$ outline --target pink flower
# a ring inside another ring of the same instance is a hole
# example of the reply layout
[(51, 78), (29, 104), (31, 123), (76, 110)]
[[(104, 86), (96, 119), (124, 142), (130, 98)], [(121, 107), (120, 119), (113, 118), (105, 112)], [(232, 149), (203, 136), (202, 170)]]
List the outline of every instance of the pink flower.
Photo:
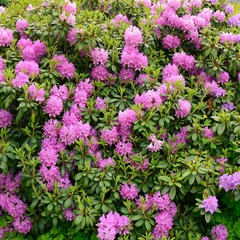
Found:
[(24, 73), (20, 72), (19, 73), (18, 72), (16, 76), (12, 81), (12, 83), (14, 87), (20, 88), (25, 85), (29, 82), (29, 76)]
[(121, 216), (116, 212), (109, 212), (106, 216), (104, 215), (101, 216), (99, 220), (101, 221), (97, 224), (98, 230), (98, 238), (101, 240), (114, 240), (117, 234), (121, 234), (125, 235), (129, 233), (130, 231), (130, 226), (131, 224), (129, 218), (125, 216)]
[(77, 42), (77, 38), (79, 31), (79, 29), (75, 28), (71, 28), (68, 32), (67, 39), (70, 44), (71, 45), (75, 45)]
[(177, 36), (173, 36), (169, 34), (168, 34), (163, 38), (162, 43), (164, 48), (170, 50), (170, 49), (174, 49), (178, 47), (179, 47), (181, 42), (179, 37)]
[(61, 98), (55, 96), (51, 96), (47, 101), (45, 107), (44, 106), (44, 110), (49, 116), (53, 116), (54, 117), (58, 115), (62, 112), (63, 108), (63, 103), (62, 99), (59, 99)]
[(132, 200), (136, 198), (138, 196), (139, 188), (138, 190), (135, 186), (135, 184), (126, 184), (128, 183), (121, 185), (121, 187), (120, 194), (123, 199), (128, 199)]
[(98, 80), (103, 81), (107, 79), (109, 73), (108, 72), (108, 71), (105, 66), (99, 65), (100, 66), (96, 66), (92, 68), (91, 75), (95, 80)]
[(45, 165), (46, 166), (52, 166), (56, 165), (58, 159), (58, 155), (55, 149), (51, 147), (46, 147), (48, 148), (42, 148), (40, 152), (39, 151), (39, 156), (41, 163)]
[(39, 68), (38, 64), (36, 62), (32, 61), (20, 61), (16, 66), (15, 70), (17, 74), (18, 73), (21, 72), (26, 74), (30, 76), (31, 75), (38, 75), (40, 71)]
[(97, 165), (100, 170), (104, 170), (107, 166), (112, 166), (113, 168), (116, 164), (115, 161), (111, 158), (110, 157), (106, 159), (98, 159), (97, 164)]
[(179, 118), (183, 118), (187, 116), (190, 112), (191, 108), (191, 103), (189, 101), (180, 99), (178, 101), (178, 110), (177, 108), (175, 112), (175, 116), (177, 116)]
[(228, 233), (227, 229), (224, 225), (220, 224), (216, 225), (216, 226), (212, 228), (211, 232), (212, 236), (215, 240), (226, 240), (228, 235)]
[(55, 55), (51, 60), (56, 62), (56, 67), (58, 71), (64, 79), (65, 78), (70, 78), (70, 79), (74, 77), (75, 69), (74, 65), (70, 62), (69, 62), (67, 58), (62, 54), (63, 55)]
[(27, 29), (29, 26), (28, 21), (25, 19), (18, 19), (16, 23), (16, 29), (19, 33), (23, 33), (23, 31)]
[(150, 141), (151, 139), (151, 142), (147, 147), (148, 150), (152, 152), (156, 152), (160, 150), (161, 149), (164, 142), (157, 139), (155, 135), (152, 134), (149, 138)]
[(126, 45), (130, 45), (136, 47), (142, 43), (142, 38), (140, 29), (134, 26), (131, 26), (125, 30), (124, 37), (126, 44)]
[(9, 46), (13, 40), (13, 34), (11, 30), (7, 28), (7, 29), (1, 27), (0, 30), (0, 46), (6, 47), (4, 46)]
[(91, 55), (93, 59), (93, 64), (96, 65), (105, 65), (107, 61), (108, 57), (108, 51), (103, 49), (95, 48), (95, 49), (91, 51)]
[(140, 70), (143, 68), (147, 67), (148, 63), (148, 59), (147, 56), (146, 56), (139, 52), (139, 51), (136, 47), (132, 46), (130, 46), (126, 45), (123, 50), (122, 52), (121, 59), (121, 64), (125, 67), (132, 68), (136, 70)]
[(106, 98), (102, 99), (99, 97), (97, 97), (96, 102), (95, 108), (98, 110), (103, 109), (107, 108), (106, 107)]
[(122, 156), (127, 154), (131, 154), (132, 152), (133, 144), (131, 142), (127, 142), (119, 141), (116, 145), (116, 153)]
[(212, 215), (217, 209), (218, 205), (218, 201), (216, 197), (215, 196), (211, 196), (207, 198), (202, 201), (201, 209), (202, 208), (204, 208), (205, 213), (206, 212), (210, 212)]
[(0, 128), (4, 128), (8, 127), (11, 123), (12, 122), (12, 118), (13, 118), (11, 113), (4, 109), (0, 109)]
[(203, 134), (205, 138), (212, 139), (214, 138), (214, 133), (210, 128), (206, 126), (207, 127), (204, 127), (203, 131), (204, 130)]
[(101, 138), (110, 145), (112, 145), (116, 142), (117, 142), (119, 135), (119, 134), (116, 127), (115, 126), (110, 130), (111, 129), (107, 130), (102, 129), (101, 132)]

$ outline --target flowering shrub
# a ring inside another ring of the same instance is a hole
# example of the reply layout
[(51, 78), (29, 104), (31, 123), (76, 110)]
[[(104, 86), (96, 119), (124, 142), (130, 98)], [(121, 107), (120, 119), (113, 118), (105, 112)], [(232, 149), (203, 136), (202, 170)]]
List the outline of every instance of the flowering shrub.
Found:
[(57, 229), (68, 228), (69, 232), (62, 236), (72, 240), (76, 238), (121, 239), (207, 239), (211, 235), (212, 239), (240, 239), (239, 225), (240, 175), (240, 107), (240, 72), (239, 15), (232, 15), (233, 7), (222, 0), (170, 0), (156, 1), (144, 0), (106, 1), (84, 0), (73, 2), (66, 0), (40, 1), (26, 6), (25, 1), (0, 10), (0, 222), (0, 238), (22, 239), (32, 239), (48, 231), (52, 238)]

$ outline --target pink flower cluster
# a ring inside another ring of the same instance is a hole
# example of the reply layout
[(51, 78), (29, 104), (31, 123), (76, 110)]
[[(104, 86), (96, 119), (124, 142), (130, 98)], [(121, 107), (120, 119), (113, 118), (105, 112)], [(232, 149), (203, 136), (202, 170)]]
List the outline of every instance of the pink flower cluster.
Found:
[(6, 82), (6, 81), (3, 71), (5, 69), (5, 65), (2, 58), (0, 56), (0, 84), (2, 82)]
[(240, 172), (235, 172), (235, 173), (231, 175), (225, 174), (222, 175), (219, 179), (219, 188), (223, 188), (227, 193), (230, 190), (237, 190), (240, 185)]
[(40, 70), (38, 64), (34, 61), (28, 61), (22, 60), (24, 61), (20, 61), (16, 66), (15, 69), (16, 74), (19, 74), (21, 72), (29, 76), (29, 77), (32, 76), (37, 76), (39, 74)]
[(201, 208), (204, 208), (205, 213), (206, 212), (210, 212), (212, 215), (217, 209), (218, 205), (218, 201), (216, 197), (215, 196), (211, 196), (207, 198), (202, 201)]
[(124, 37), (126, 45), (125, 46), (122, 52), (121, 59), (121, 64), (125, 67), (132, 68), (136, 70), (140, 70), (143, 68), (147, 67), (148, 63), (148, 57), (139, 52), (138, 47), (142, 42), (142, 37), (140, 29), (134, 26), (131, 26), (125, 30)]
[(97, 162), (97, 167), (101, 170), (103, 170), (110, 166), (114, 167), (116, 163), (115, 162), (110, 156), (109, 158), (105, 159), (99, 158)]
[(226, 227), (224, 225), (220, 224), (216, 225), (216, 226), (212, 228), (211, 233), (211, 234), (213, 238), (213, 239), (218, 240), (226, 240), (228, 236), (228, 232)]
[(1, 228), (0, 233), (0, 238), (4, 238), (5, 231), (6, 232), (8, 232), (12, 230), (15, 230), (19, 232), (24, 234), (28, 233), (31, 229), (32, 228), (32, 224), (29, 218), (25, 216), (27, 207), (25, 203), (16, 195), (16, 191), (18, 190), (20, 184), (19, 183), (21, 179), (21, 177), (18, 173), (14, 178), (11, 174), (7, 174), (5, 177), (4, 173), (0, 174), (0, 201), (1, 215), (5, 212), (13, 218), (13, 222), (4, 227)]
[(110, 130), (111, 129), (106, 130), (102, 129), (101, 132), (101, 138), (110, 145), (112, 145), (117, 142), (118, 138), (119, 138), (119, 134), (117, 130), (117, 127), (115, 126)]
[(13, 34), (11, 30), (7, 28), (7, 29), (1, 27), (0, 30), (0, 47), (3, 46), (3, 47), (8, 46), (10, 45), (13, 40)]
[[(217, 224), (219, 225), (214, 226), (211, 231), (211, 236), (212, 238), (210, 239), (219, 240), (227, 240), (228, 234), (227, 228), (223, 225), (221, 224)], [(203, 237), (199, 240), (211, 240), (207, 237)]]
[(58, 71), (63, 78), (70, 78), (70, 79), (74, 77), (75, 69), (74, 65), (70, 62), (69, 62), (67, 58), (62, 54), (63, 55), (56, 55), (51, 59), (56, 62), (56, 67)]
[(186, 127), (182, 127), (179, 132), (180, 133), (175, 134), (172, 138), (168, 138), (167, 143), (168, 141), (168, 143), (172, 148), (171, 152), (174, 153), (177, 151), (179, 146), (182, 145), (186, 145), (187, 141), (187, 129)]
[(220, 36), (220, 43), (226, 43), (230, 44), (239, 43), (240, 41), (240, 34), (227, 33), (223, 32), (225, 33), (221, 33)]
[(30, 85), (28, 89), (30, 99), (35, 99), (37, 102), (41, 103), (45, 100), (44, 93), (45, 95), (45, 90), (43, 88), (39, 88), (37, 89), (34, 83)]
[(130, 133), (130, 129), (132, 124), (137, 120), (137, 116), (135, 112), (134, 111), (130, 109), (127, 109), (123, 111), (119, 111), (118, 116), (119, 129), (119, 133), (123, 138), (124, 139), (128, 138), (128, 137)]
[(174, 53), (173, 58), (173, 64), (177, 65), (177, 66), (182, 68), (188, 71), (190, 71), (194, 70), (195, 66), (195, 59), (192, 55), (188, 55), (183, 51), (180, 53)]
[(16, 23), (16, 29), (20, 34), (20, 36), (25, 36), (24, 32), (29, 26), (28, 21), (25, 19), (18, 19)]
[(121, 23), (131, 23), (128, 19), (126, 15), (123, 16), (122, 14), (117, 14), (110, 22), (111, 24), (117, 26), (115, 27), (119, 27)]
[(107, 61), (108, 57), (108, 51), (103, 49), (95, 48), (95, 49), (91, 51), (91, 55), (93, 59), (93, 64), (96, 65), (105, 65)]
[(169, 50), (174, 49), (180, 46), (181, 41), (179, 37), (177, 36), (173, 36), (170, 34), (168, 34), (163, 38), (162, 43), (164, 48)]
[(21, 38), (18, 42), (17, 44), (18, 48), (22, 53), (22, 56), (24, 60), (28, 61), (32, 61), (39, 62), (40, 58), (47, 53), (47, 48), (45, 44), (39, 40), (37, 40), (33, 42), (30, 39), (26, 38)]
[(217, 98), (221, 96), (225, 96), (226, 94), (226, 90), (222, 89), (224, 88), (219, 87), (217, 83), (215, 83), (217, 82), (213, 80), (212, 82), (206, 82), (204, 85), (205, 92), (206, 92), (213, 96), (217, 97)]
[(0, 128), (5, 128), (9, 126), (10, 124), (11, 126), (12, 118), (13, 118), (11, 113), (8, 111), (4, 109), (0, 109)]
[(76, 16), (75, 18), (77, 8), (76, 7), (76, 3), (74, 2), (70, 2), (69, 0), (65, 0), (65, 3), (63, 5), (63, 11), (61, 15), (60, 14), (60, 18), (62, 21), (66, 21), (66, 23), (70, 25), (74, 25), (76, 20)]
[(189, 101), (180, 99), (178, 101), (178, 107), (175, 112), (175, 116), (179, 118), (183, 118), (187, 116), (188, 116), (189, 112), (190, 114), (191, 107), (191, 103)]
[(125, 216), (121, 216), (116, 212), (109, 212), (106, 216), (104, 215), (101, 216), (99, 220), (101, 221), (97, 224), (98, 230), (98, 235), (97, 235), (100, 240), (114, 240), (117, 234), (122, 235), (124, 235), (129, 234), (131, 225), (129, 218)]
[(151, 142), (147, 147), (148, 150), (152, 152), (156, 152), (160, 150), (161, 149), (164, 142), (160, 140), (159, 141), (153, 133), (149, 138), (149, 139)]
[(154, 237), (154, 239), (158, 239), (164, 236), (168, 238), (168, 233), (171, 229), (173, 225), (173, 219), (177, 212), (176, 204), (173, 201), (172, 203), (168, 194), (165, 194), (161, 196), (160, 192), (156, 192), (158, 193), (153, 194), (153, 196), (148, 196), (150, 195), (146, 194), (145, 197), (140, 197), (136, 202), (138, 206), (138, 208), (143, 209), (146, 211), (150, 209), (155, 209), (157, 212), (156, 218), (155, 216), (156, 225), (152, 233)]
[(203, 136), (208, 139), (212, 139), (216, 136), (214, 136), (214, 132), (208, 127), (206, 127), (208, 126), (204, 127), (203, 132)]
[(126, 183), (126, 184), (121, 185), (120, 194), (123, 199), (127, 199), (134, 200), (138, 195), (139, 191), (140, 190), (136, 188), (135, 184), (130, 184)]

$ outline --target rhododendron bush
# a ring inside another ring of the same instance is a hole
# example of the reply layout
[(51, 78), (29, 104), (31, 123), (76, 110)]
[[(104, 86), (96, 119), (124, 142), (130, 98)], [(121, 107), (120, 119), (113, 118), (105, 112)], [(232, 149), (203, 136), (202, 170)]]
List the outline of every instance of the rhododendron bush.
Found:
[(34, 239), (50, 229), (64, 226), (66, 230), (71, 228), (72, 236), (65, 239), (75, 239), (79, 232), (86, 234), (84, 239), (97, 238), (101, 240), (126, 239), (239, 239), (240, 193), (240, 47), (239, 14), (233, 15), (233, 6), (222, 0), (142, 0), (64, 1), (52, 0), (28, 5), (23, 0), (17, 4), (13, 3), (7, 8), (1, 7), (0, 16), (0, 238), (11, 239)]

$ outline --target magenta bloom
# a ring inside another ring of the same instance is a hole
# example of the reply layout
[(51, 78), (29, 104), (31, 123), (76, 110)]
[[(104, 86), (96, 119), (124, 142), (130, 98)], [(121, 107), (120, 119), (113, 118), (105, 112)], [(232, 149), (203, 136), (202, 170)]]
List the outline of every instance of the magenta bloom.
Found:
[(125, 183), (127, 184), (121, 185), (121, 187), (120, 194), (123, 199), (128, 199), (132, 200), (136, 198), (138, 196), (139, 188), (138, 190), (135, 186), (135, 184), (129, 184)]
[(4, 109), (0, 109), (0, 128), (5, 128), (7, 127), (11, 124), (12, 120), (12, 114), (6, 110)]
[(149, 138), (150, 141), (151, 139), (151, 142), (147, 147), (148, 150), (152, 152), (156, 152), (160, 150), (161, 149), (164, 142), (157, 139), (155, 135), (152, 134)]
[(29, 82), (29, 76), (21, 72), (20, 71), (12, 81), (13, 86), (19, 88), (20, 88), (25, 85)]
[(25, 19), (18, 19), (16, 23), (16, 29), (19, 33), (23, 33), (23, 31), (27, 29), (29, 26), (28, 21)]
[(53, 116), (54, 117), (58, 115), (62, 112), (63, 108), (63, 103), (62, 99), (59, 98), (55, 96), (51, 96), (47, 101), (45, 107), (44, 106), (44, 110), (49, 116)]
[(134, 26), (129, 26), (131, 27), (127, 28), (124, 34), (124, 38), (126, 43), (126, 45), (131, 45), (136, 47), (142, 43), (142, 38), (140, 29)]
[(179, 47), (181, 42), (179, 37), (177, 36), (173, 36), (170, 34), (168, 34), (163, 38), (162, 43), (164, 48), (170, 50), (170, 49), (174, 49), (178, 47)]
[(95, 48), (95, 49), (91, 51), (91, 55), (93, 59), (93, 64), (96, 65), (105, 65), (108, 58), (108, 51), (103, 49)]
[(107, 130), (102, 129), (101, 132), (101, 138), (110, 145), (112, 145), (116, 142), (117, 142), (119, 135), (119, 134), (116, 127), (115, 126), (110, 130), (111, 129)]
[(116, 145), (116, 153), (122, 156), (127, 154), (131, 154), (132, 152), (133, 144), (130, 142), (119, 141)]
[(55, 61), (56, 61), (56, 67), (58, 71), (64, 79), (65, 78), (70, 78), (70, 79), (74, 77), (75, 70), (75, 66), (70, 62), (69, 62), (67, 58), (62, 54), (63, 55), (55, 55), (52, 60)]
[(99, 65), (100, 66), (96, 66), (92, 68), (91, 74), (92, 78), (96, 79), (94, 80), (98, 80), (102, 81), (106, 80), (109, 74), (107, 68), (105, 66)]
[(211, 232), (212, 236), (215, 240), (226, 240), (228, 235), (228, 233), (227, 229), (224, 225), (220, 224), (216, 225), (216, 226), (212, 228)]
[(40, 71), (39, 68), (38, 64), (34, 61), (21, 61), (16, 65), (15, 69), (16, 73), (22, 72), (30, 76), (31, 75), (38, 75)]
[(97, 161), (97, 165), (100, 170), (104, 170), (107, 166), (111, 166), (114, 167), (116, 163), (115, 162), (112, 158), (108, 157), (110, 158), (104, 159), (100, 159)]
[(6, 47), (4, 46), (9, 46), (13, 40), (13, 34), (11, 30), (10, 29), (0, 28), (0, 46)]
[(182, 118), (186, 117), (189, 113), (191, 109), (191, 103), (189, 101), (180, 99), (178, 101), (178, 109), (176, 109), (175, 116), (179, 117), (177, 118)]
[(98, 238), (101, 240), (114, 240), (117, 234), (122, 234), (124, 235), (129, 234), (131, 224), (129, 218), (125, 216), (121, 216), (116, 212), (109, 212), (106, 216), (104, 215), (101, 216), (99, 220), (101, 221), (97, 224), (98, 230)]
[(204, 127), (203, 131), (204, 130), (203, 134), (205, 138), (209, 139), (213, 139), (214, 137), (214, 133), (210, 128), (206, 126), (207, 127)]
[(207, 198), (202, 201), (201, 209), (202, 208), (204, 208), (205, 212), (210, 212), (212, 214), (215, 212), (218, 206), (218, 201), (216, 197), (215, 196), (211, 196)]
[(125, 67), (132, 68), (136, 70), (140, 70), (143, 68), (147, 67), (148, 63), (148, 58), (140, 52), (139, 51), (137, 47), (130, 45), (125, 45), (125, 46), (122, 52), (121, 59), (121, 64)]

